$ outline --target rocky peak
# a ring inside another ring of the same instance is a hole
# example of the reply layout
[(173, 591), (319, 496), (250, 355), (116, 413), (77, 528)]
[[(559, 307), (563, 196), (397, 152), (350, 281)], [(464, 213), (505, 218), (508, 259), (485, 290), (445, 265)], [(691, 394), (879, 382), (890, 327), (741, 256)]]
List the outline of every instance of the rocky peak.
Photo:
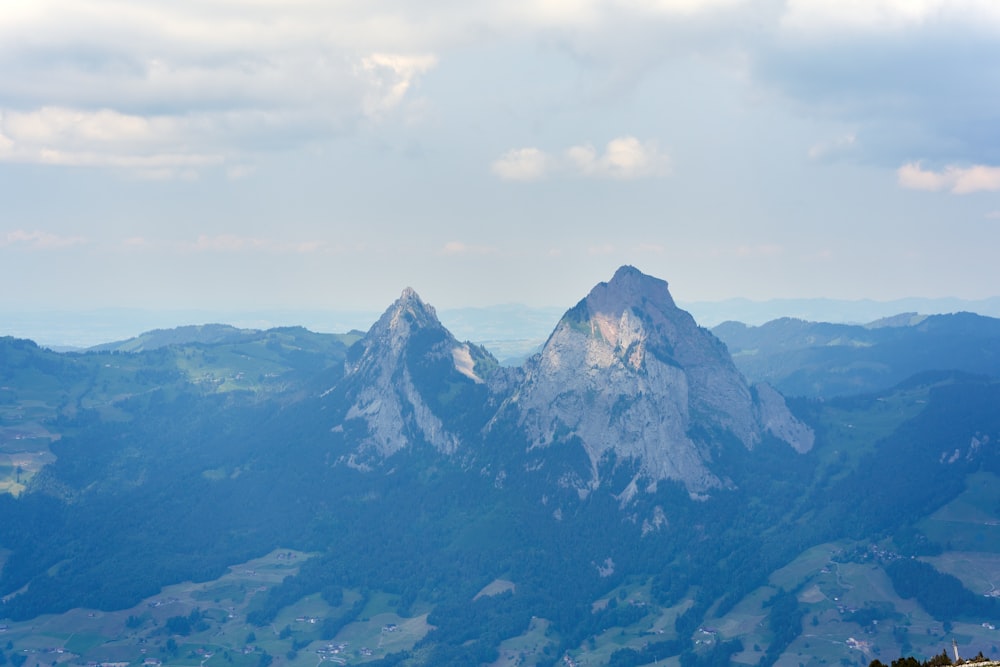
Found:
[[(360, 343), (366, 352), (359, 355), (358, 363), (363, 363), (367, 357), (378, 356), (371, 353), (373, 349), (382, 348), (392, 356), (397, 357), (405, 347), (406, 343), (415, 332), (425, 329), (445, 329), (437, 317), (435, 309), (424, 302), (413, 288), (406, 287), (398, 299), (389, 307), (372, 327)], [(359, 368), (348, 365), (348, 373), (358, 372)]]
[(367, 460), (383, 459), (417, 441), (422, 441), (445, 453), (453, 452), (459, 447), (459, 436), (448, 429), (442, 419), (441, 402), (435, 393), (442, 387), (458, 386), (458, 391), (484, 384), (476, 368), (487, 353), (479, 348), (458, 342), (440, 322), (433, 307), (423, 302), (412, 288), (406, 288), (365, 335), (349, 351), (342, 386), (350, 407), (336, 430), (355, 429), (360, 422), (367, 434), (359, 439), (356, 458)]
[(636, 305), (645, 301), (658, 304), (662, 307), (674, 309), (676, 306), (668, 290), (668, 283), (664, 280), (647, 275), (632, 266), (624, 265), (617, 270), (610, 281), (606, 283), (602, 282), (593, 288), (588, 296), (588, 300), (603, 301), (610, 303)]
[(693, 494), (724, 485), (709, 467), (718, 445), (703, 434), (729, 433), (749, 448), (758, 442), (770, 424), (782, 424), (778, 438), (797, 431), (781, 416), (782, 401), (769, 400), (766, 425), (752, 391), (733, 363), (724, 345), (673, 302), (665, 281), (645, 275), (633, 267), (624, 266), (606, 283), (601, 283), (564, 316), (538, 356), (529, 363), (523, 385), (512, 400), (532, 448), (573, 441), (581, 443), (591, 462), (590, 478), (572, 481), (582, 491), (599, 486), (601, 465), (611, 457), (617, 461), (633, 461), (637, 480), (675, 479), (684, 483)]

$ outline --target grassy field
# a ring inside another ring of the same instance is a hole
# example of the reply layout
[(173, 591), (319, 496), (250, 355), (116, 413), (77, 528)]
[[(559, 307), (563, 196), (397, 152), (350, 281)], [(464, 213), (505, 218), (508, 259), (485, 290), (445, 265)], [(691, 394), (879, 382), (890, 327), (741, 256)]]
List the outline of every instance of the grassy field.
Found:
[(1000, 477), (990, 473), (978, 473), (970, 475), (966, 490), (956, 499), (933, 514), (918, 526), (930, 540), (947, 546), (949, 550), (993, 553), (1000, 554)]
[[(402, 650), (409, 650), (430, 631), (426, 605), (407, 617), (396, 614), (394, 595), (373, 592), (358, 619), (344, 627), (332, 641), (319, 636), (322, 619), (346, 612), (360, 597), (360, 592), (346, 589), (340, 606), (332, 607), (318, 595), (310, 595), (282, 610), (272, 624), (263, 628), (246, 625), (246, 612), (256, 597), (296, 571), (309, 555), (285, 550), (235, 566), (217, 581), (172, 585), (134, 608), (113, 612), (78, 609), (56, 616), (43, 616), (24, 623), (10, 623), (0, 638), (13, 646), (5, 653), (25, 655), (25, 667), (54, 667), (91, 662), (124, 662), (138, 665), (148, 658), (190, 667), (257, 667), (266, 653), (277, 667), (316, 667), (322, 663), (359, 664)], [(903, 654), (925, 658), (938, 653), (956, 639), (963, 654), (997, 654), (1000, 632), (989, 627), (989, 618), (954, 624), (949, 633), (912, 600), (899, 599), (877, 558), (844, 563), (841, 555), (857, 545), (833, 542), (809, 549), (723, 615), (709, 618), (693, 637), (697, 647), (710, 648), (714, 643), (740, 636), (745, 650), (732, 657), (735, 664), (756, 665), (769, 646), (768, 602), (779, 590), (794, 591), (803, 612), (801, 632), (776, 663), (783, 666), (866, 665), (876, 657), (887, 663)], [(567, 653), (579, 665), (605, 665), (614, 651), (675, 638), (674, 620), (690, 606), (690, 601), (665, 609), (653, 603), (646, 583), (632, 583), (593, 603), (597, 612), (613, 597), (619, 605), (639, 605), (646, 613), (630, 626), (609, 628)], [(545, 619), (534, 618), (525, 632), (502, 643), (495, 666), (535, 665), (542, 656), (551, 657), (559, 642)], [(1000, 575), (1000, 555), (948, 552), (929, 560), (940, 570), (957, 574), (976, 592), (989, 591)], [(199, 609), (206, 627), (187, 636), (169, 635), (165, 629), (171, 617), (186, 616)], [(883, 612), (880, 618), (861, 626), (853, 613), (875, 602)], [(496, 580), (487, 590), (506, 590), (510, 582)], [(678, 667), (677, 658), (659, 663)]]
[[(245, 618), (253, 599), (296, 572), (309, 555), (299, 552), (284, 550), (230, 568), (229, 573), (212, 582), (180, 584), (163, 589), (160, 594), (130, 609), (112, 612), (77, 609), (60, 615), (43, 616), (24, 623), (10, 623), (0, 636), (11, 648), (5, 653), (25, 655), (25, 667), (46, 667), (93, 662), (123, 662), (135, 664), (154, 658), (163, 664), (196, 667), (257, 667), (265, 653), (273, 657), (272, 666), (313, 667), (321, 663), (355, 664), (385, 656), (389, 652), (412, 648), (429, 630), (426, 608), (414, 617), (401, 617), (393, 611), (394, 596), (380, 593), (372, 594), (358, 621), (347, 625), (332, 641), (319, 638), (323, 619), (346, 612), (360, 597), (360, 592), (346, 590), (341, 605), (333, 608), (318, 595), (310, 595), (282, 610), (270, 627), (247, 626)], [(169, 619), (180, 616), (187, 617), (197, 608), (206, 626), (186, 636), (168, 634), (166, 627)], [(6, 554), (0, 551), (0, 566)]]
[[(775, 664), (787, 667), (830, 665), (868, 665), (875, 657), (887, 663), (905, 654), (926, 658), (950, 648), (952, 638), (956, 639), (963, 654), (971, 656), (979, 651), (996, 656), (1000, 632), (989, 627), (988, 618), (966, 623), (955, 623), (948, 633), (942, 623), (932, 618), (913, 600), (900, 599), (877, 558), (856, 562), (836, 562), (837, 554), (853, 545), (837, 543), (817, 546), (805, 552), (787, 566), (772, 575), (769, 586), (761, 587), (749, 595), (724, 616), (706, 622), (722, 640), (737, 636), (742, 638), (744, 651), (734, 656), (734, 663), (756, 664), (766, 650), (769, 637), (765, 603), (779, 588), (796, 593), (800, 608), (804, 611), (801, 633)], [(928, 560), (941, 570), (959, 576), (976, 592), (991, 590), (992, 582), (1000, 580), (1000, 556), (989, 554), (946, 553)], [(876, 606), (885, 613), (877, 622), (860, 625), (854, 612)]]

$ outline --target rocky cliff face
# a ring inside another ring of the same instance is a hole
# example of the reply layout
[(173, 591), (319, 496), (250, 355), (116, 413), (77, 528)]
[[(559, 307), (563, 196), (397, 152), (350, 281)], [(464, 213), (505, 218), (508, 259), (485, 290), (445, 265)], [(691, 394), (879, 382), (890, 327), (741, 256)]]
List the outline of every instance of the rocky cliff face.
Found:
[(477, 369), (488, 368), (496, 363), (483, 349), (466, 343), (459, 343), (440, 323), (433, 308), (422, 301), (414, 290), (407, 288), (364, 337), (350, 351), (342, 382), (344, 395), (349, 406), (342, 422), (334, 430), (357, 432), (362, 427), (356, 451), (368, 458), (383, 459), (418, 441), (426, 442), (440, 452), (450, 454), (458, 450), (465, 435), (445, 422), (450, 416), (444, 404), (461, 394), (484, 384), (484, 379), (477, 374)]
[(768, 431), (802, 451), (811, 445), (811, 432), (792, 417), (779, 394), (764, 390), (762, 403), (735, 367), (724, 345), (674, 304), (665, 281), (647, 276), (632, 267), (621, 267), (609, 283), (601, 283), (562, 319), (540, 353), (528, 363), (525, 380), (506, 406), (516, 411), (532, 447), (546, 447), (558, 442), (579, 441), (591, 462), (591, 478), (575, 481), (582, 491), (601, 485), (599, 467), (612, 453), (617, 461), (632, 460), (639, 468), (628, 493), (636, 491), (635, 481), (679, 480), (693, 493), (701, 493), (724, 484), (712, 471), (711, 462), (716, 450), (713, 437), (732, 436), (751, 449)]
[[(722, 439), (734, 440), (751, 449), (768, 432), (803, 452), (812, 445), (812, 432), (792, 417), (781, 395), (766, 385), (752, 390), (734, 365), (725, 346), (672, 301), (666, 282), (643, 274), (632, 267), (621, 267), (609, 282), (600, 284), (562, 318), (542, 350), (521, 369), (505, 369), (491, 374), (497, 363), (484, 349), (456, 341), (414, 291), (408, 288), (349, 353), (344, 378), (335, 389), (343, 418), (333, 428), (343, 434), (353, 454), (348, 463), (363, 465), (382, 460), (417, 442), (427, 443), (442, 454), (452, 455), (468, 444), (472, 457), (492, 422), (513, 422), (532, 452), (539, 453), (554, 445), (569, 445), (570, 459), (581, 448), (590, 467), (573, 464), (560, 481), (584, 494), (602, 485), (606, 467), (627, 464), (634, 476), (624, 489), (613, 489), (625, 499), (660, 480), (680, 480), (692, 494), (701, 494), (727, 484), (712, 469)], [(517, 435), (499, 446), (519, 447)]]

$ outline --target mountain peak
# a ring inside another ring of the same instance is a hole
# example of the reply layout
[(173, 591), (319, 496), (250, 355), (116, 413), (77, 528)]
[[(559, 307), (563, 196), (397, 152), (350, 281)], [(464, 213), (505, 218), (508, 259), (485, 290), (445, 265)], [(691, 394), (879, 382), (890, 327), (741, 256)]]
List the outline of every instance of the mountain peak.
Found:
[(576, 483), (580, 489), (596, 488), (601, 482), (601, 468), (607, 461), (633, 461), (637, 477), (649, 480), (673, 479), (682, 482), (694, 494), (725, 485), (708, 466), (717, 454), (711, 433), (728, 432), (750, 449), (769, 431), (789, 441), (800, 435), (779, 396), (762, 407), (733, 363), (725, 346), (673, 302), (666, 281), (644, 274), (632, 266), (622, 266), (609, 282), (596, 285), (589, 294), (564, 316), (538, 356), (533, 359), (517, 398), (520, 424), (525, 428), (531, 447), (544, 447), (561, 442), (580, 442), (590, 460), (590, 480), (581, 475)]
[(384, 319), (392, 327), (398, 326), (401, 320), (405, 319), (409, 324), (419, 326), (434, 325), (441, 326), (434, 307), (424, 302), (412, 287), (405, 287), (400, 296), (387, 310), (380, 320), (380, 324)]
[(623, 265), (615, 273), (610, 281), (600, 283), (592, 289), (587, 298), (588, 302), (595, 302), (595, 304), (617, 304), (619, 308), (626, 306), (635, 306), (640, 304), (644, 301), (655, 303), (662, 307), (677, 308), (669, 292), (667, 281), (645, 274), (633, 266)]
[[(423, 301), (412, 288), (407, 287), (364, 336), (348, 352), (342, 389), (349, 405), (342, 423), (333, 428), (342, 430), (363, 427), (365, 435), (360, 438), (353, 462), (381, 460), (417, 441), (425, 442), (441, 452), (452, 453), (459, 448), (459, 437), (446, 427), (442, 417), (448, 414), (450, 401), (462, 402), (457, 396), (469, 392), (480, 394), (486, 391), (484, 379), (477, 374), (477, 369), (497, 363), (486, 351), (466, 343), (459, 343), (439, 321), (434, 308)], [(442, 399), (441, 386), (449, 387)]]
[(667, 283), (666, 281), (649, 275), (644, 273), (635, 267), (630, 265), (623, 265), (618, 268), (609, 282), (609, 284), (634, 284), (642, 282), (657, 283), (665, 287)]

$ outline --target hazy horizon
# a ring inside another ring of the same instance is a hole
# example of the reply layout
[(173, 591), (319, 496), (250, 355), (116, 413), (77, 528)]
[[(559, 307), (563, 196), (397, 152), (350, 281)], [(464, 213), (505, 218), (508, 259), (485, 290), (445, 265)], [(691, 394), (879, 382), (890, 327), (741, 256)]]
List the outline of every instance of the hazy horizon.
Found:
[[(390, 304), (386, 303), (381, 310), (265, 309), (217, 311), (202, 309), (155, 310), (136, 308), (79, 309), (74, 311), (25, 311), (4, 313), (1, 335), (30, 339), (41, 345), (62, 348), (82, 348), (130, 338), (155, 329), (169, 329), (188, 325), (222, 324), (248, 329), (265, 329), (288, 326), (301, 326), (320, 333), (345, 333), (351, 330), (367, 331)], [(973, 301), (951, 298), (929, 299), (916, 297), (889, 301), (817, 299), (779, 299), (759, 301), (738, 298), (709, 302), (677, 302), (678, 306), (689, 311), (700, 325), (710, 327), (732, 320), (755, 326), (782, 317), (837, 323), (862, 324), (905, 312), (916, 312), (927, 315), (967, 311), (990, 317), (1000, 317), (1000, 297)], [(574, 305), (532, 307), (522, 304), (502, 304), (436, 309), (440, 320), (459, 339), (482, 343), (492, 341), (537, 340), (546, 338), (565, 311)]]

